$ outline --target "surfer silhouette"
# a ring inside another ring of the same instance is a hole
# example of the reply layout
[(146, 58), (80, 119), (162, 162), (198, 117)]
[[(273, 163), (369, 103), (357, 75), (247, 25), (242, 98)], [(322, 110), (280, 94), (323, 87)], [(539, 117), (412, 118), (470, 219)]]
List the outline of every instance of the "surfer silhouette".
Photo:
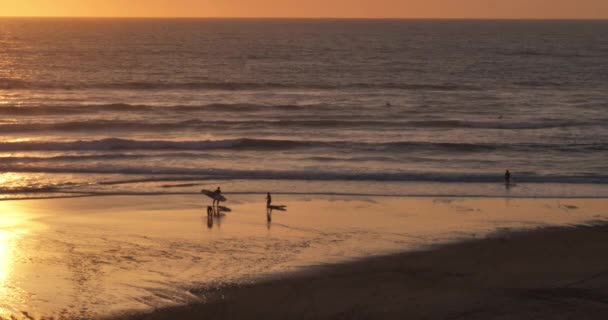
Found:
[(506, 170), (504, 177), (505, 181), (505, 182), (508, 186), (511, 182), (511, 174), (509, 170)]
[[(219, 196), (221, 195), (221, 190), (219, 186), (218, 186), (216, 190), (215, 189), (215, 194)], [(213, 205), (219, 205), (219, 199), (214, 199), (213, 201)]]

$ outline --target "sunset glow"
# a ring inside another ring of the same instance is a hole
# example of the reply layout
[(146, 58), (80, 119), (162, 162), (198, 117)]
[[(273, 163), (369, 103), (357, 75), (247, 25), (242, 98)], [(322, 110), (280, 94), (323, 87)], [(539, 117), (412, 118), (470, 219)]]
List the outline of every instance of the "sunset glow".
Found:
[(505, 319), (606, 319), (608, 248), (608, 0), (0, 0), (0, 320), (283, 319)]
[(602, 19), (608, 18), (608, 0), (493, 0), (464, 0), (458, 1), (436, 0), (333, 0), (329, 1), (317, 0), (301, 1), (283, 0), (126, 0), (3, 0), (0, 3), (0, 16), (56, 16), (131, 17), (331, 17), (346, 18), (350, 17), (373, 18), (532, 18), (548, 19), (557, 18)]

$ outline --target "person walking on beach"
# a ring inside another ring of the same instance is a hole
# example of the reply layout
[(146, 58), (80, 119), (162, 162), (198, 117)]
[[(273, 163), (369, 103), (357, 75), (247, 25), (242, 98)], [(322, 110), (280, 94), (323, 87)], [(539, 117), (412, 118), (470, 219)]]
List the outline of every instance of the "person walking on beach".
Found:
[(271, 194), (268, 192), (266, 197), (267, 203), (267, 208), (269, 208), (271, 206), (272, 200)]
[(509, 170), (506, 170), (504, 177), (505, 181), (505, 182), (508, 186), (511, 182), (511, 172), (510, 174)]
[(221, 190), (219, 186), (218, 186), (216, 190), (215, 189), (215, 193), (217, 197), (215, 197), (213, 201), (213, 203), (214, 207), (216, 204), (216, 202), (218, 206), (220, 201), (219, 202), (219, 198), (218, 200), (219, 196), (221, 196)]

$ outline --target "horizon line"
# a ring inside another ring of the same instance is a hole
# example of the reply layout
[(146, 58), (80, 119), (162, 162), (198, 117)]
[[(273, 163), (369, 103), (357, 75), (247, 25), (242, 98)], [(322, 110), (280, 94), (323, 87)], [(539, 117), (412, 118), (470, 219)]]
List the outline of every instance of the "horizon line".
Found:
[(297, 20), (508, 20), (515, 21), (519, 20), (556, 21), (607, 21), (608, 17), (600, 18), (563, 17), (553, 17), (549, 18), (535, 17), (355, 17), (340, 17), (322, 16), (318, 17), (280, 16), (261, 16), (257, 17), (243, 16), (34, 16), (6, 16), (0, 15), (0, 18), (31, 18), (54, 19), (145, 19), (234, 19), (251, 20), (255, 19), (264, 20), (284, 20), (288, 19)]

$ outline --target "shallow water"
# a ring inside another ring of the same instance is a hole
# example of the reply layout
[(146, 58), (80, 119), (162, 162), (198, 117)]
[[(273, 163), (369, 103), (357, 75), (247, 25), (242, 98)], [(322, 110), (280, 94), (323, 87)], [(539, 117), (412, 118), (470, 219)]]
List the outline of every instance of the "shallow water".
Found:
[(133, 310), (149, 310), (163, 306), (199, 301), (212, 288), (227, 283), (251, 282), (261, 278), (321, 264), (342, 262), (360, 258), (423, 248), (436, 244), (465, 239), (479, 238), (498, 230), (532, 228), (551, 225), (566, 225), (605, 221), (608, 217), (606, 199), (587, 199), (429, 198), (274, 195), (275, 202), (288, 205), (288, 212), (273, 211), (269, 222), (264, 205), (264, 195), (227, 195), (232, 212), (221, 218), (207, 219), (204, 198), (189, 195), (146, 197), (129, 196), (1, 202), (0, 233), (0, 316), (25, 318), (25, 313), (36, 317), (47, 316), (58, 318), (90, 318)]

